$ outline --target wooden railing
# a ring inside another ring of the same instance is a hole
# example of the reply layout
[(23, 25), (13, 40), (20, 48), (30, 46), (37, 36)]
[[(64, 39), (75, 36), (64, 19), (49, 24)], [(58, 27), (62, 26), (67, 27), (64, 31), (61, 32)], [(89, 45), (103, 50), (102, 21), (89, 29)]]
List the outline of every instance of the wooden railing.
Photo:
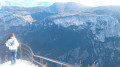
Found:
[[(43, 60), (45, 60), (58, 64), (62, 65), (60, 66), (63, 67), (74, 67), (72, 65), (61, 62), (51, 59), (41, 56), (35, 55), (32, 50), (28, 45), (21, 43), (20, 46), (20, 53), (22, 58), (22, 51), (23, 49), (27, 51), (29, 54), (30, 59), (31, 58), (32, 63), (36, 63), (40, 65), (40, 67), (45, 67), (47, 66), (43, 64)], [(37, 58), (41, 59), (40, 60), (40, 62), (34, 59), (34, 57)], [(27, 47), (25, 48), (21, 46), (23, 46)], [(27, 48), (29, 49), (26, 49)]]
[[(18, 52), (19, 50), (20, 55), (20, 59), (23, 59), (24, 55), (23, 54), (27, 55), (29, 58), (31, 62), (31, 64), (36, 64), (40, 67), (50, 67), (48, 66), (42, 62), (45, 61), (43, 60), (47, 61), (61, 65), (61, 67), (74, 67), (74, 66), (69, 64), (58, 61), (48, 58), (41, 56), (35, 55), (30, 47), (31, 46), (25, 45), (27, 44), (20, 43), (20, 46)], [(0, 55), (6, 54), (8, 51), (6, 49), (4, 52), (0, 53)], [(40, 60), (41, 61), (35, 60), (35, 58), (39, 58)], [(0, 51), (5, 49), (5, 46), (4, 48), (0, 48)]]

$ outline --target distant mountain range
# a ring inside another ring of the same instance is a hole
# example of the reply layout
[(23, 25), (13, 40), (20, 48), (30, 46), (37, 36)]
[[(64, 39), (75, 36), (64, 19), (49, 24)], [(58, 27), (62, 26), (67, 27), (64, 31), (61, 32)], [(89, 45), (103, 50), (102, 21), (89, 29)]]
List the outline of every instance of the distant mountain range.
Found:
[(94, 64), (97, 67), (120, 67), (120, 63), (119, 65), (120, 59), (120, 10), (120, 6), (106, 6), (94, 7), (90, 7), (76, 3), (70, 2), (66, 3), (54, 3), (53, 5), (46, 7), (47, 6), (35, 7), (29, 7), (4, 6), (0, 11), (0, 43), (4, 43), (9, 34), (13, 32), (15, 33), (17, 38), (20, 42), (25, 43), (31, 46), (35, 53), (36, 54), (40, 55), (54, 59), (71, 64), (77, 66), (75, 67), (80, 67), (82, 64), (82, 67), (87, 67), (89, 64), (90, 66)]

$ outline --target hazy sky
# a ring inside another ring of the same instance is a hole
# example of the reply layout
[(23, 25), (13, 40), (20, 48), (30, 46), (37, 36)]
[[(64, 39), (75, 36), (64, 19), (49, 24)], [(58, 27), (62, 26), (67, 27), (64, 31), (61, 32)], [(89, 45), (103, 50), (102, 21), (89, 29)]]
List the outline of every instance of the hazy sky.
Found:
[[(120, 5), (120, 0), (44, 0), (45, 1), (56, 2), (70, 2), (70, 1), (79, 3), (90, 6), (95, 6), (108, 5)], [(43, 1), (43, 0), (35, 0), (38, 1)]]
[[(14, 2), (14, 5), (16, 3), (16, 4), (18, 3), (19, 4), (22, 5), (22, 3), (24, 3), (29, 5), (31, 5), (31, 4), (35, 6), (36, 4), (38, 4), (38, 2), (42, 2), (41, 5), (46, 5), (46, 3), (43, 3), (43, 2), (51, 2), (54, 3), (54, 2), (77, 2), (77, 3), (80, 3), (84, 5), (87, 5), (87, 6), (102, 6), (102, 5), (120, 5), (120, 0), (0, 0), (0, 4), (2, 4), (2, 5), (6, 5), (6, 3), (5, 2)], [(50, 5), (47, 3), (47, 5)], [(51, 4), (51, 3), (50, 4)]]

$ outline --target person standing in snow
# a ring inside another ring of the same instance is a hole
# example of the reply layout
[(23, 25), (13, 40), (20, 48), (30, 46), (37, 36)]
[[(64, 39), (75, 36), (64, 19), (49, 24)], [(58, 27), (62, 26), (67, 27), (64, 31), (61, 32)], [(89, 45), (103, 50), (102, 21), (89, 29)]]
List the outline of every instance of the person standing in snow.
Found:
[(6, 43), (6, 47), (8, 47), (11, 54), (11, 65), (14, 65), (16, 62), (17, 50), (17, 49), (19, 46), (19, 44), (16, 38), (14, 33), (10, 34), (10, 35), (7, 39)]

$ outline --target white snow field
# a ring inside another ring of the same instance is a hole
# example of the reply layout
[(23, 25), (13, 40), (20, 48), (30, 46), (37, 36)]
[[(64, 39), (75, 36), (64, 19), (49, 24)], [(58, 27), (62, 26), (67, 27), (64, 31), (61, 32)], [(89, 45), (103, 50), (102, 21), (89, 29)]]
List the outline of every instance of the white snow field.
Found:
[(29, 61), (23, 60), (18, 59), (17, 61), (16, 59), (16, 64), (15, 65), (11, 65), (11, 61), (6, 62), (2, 64), (0, 64), (0, 67), (38, 67), (38, 66), (30, 63)]

